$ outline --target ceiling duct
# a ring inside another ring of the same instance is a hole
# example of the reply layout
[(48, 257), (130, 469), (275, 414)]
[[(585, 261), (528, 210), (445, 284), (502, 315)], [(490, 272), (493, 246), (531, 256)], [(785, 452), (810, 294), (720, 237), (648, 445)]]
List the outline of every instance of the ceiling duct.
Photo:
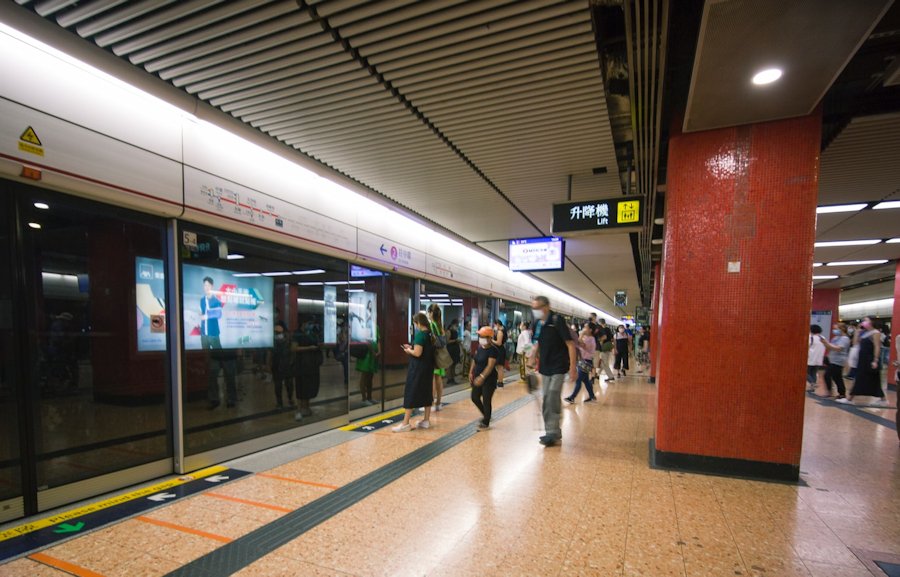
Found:
[(643, 304), (649, 307), (652, 283), (651, 240), (656, 209), (658, 174), (661, 139), (662, 102), (669, 9), (669, 0), (625, 0), (623, 5), (625, 16), (629, 90), (634, 148), (634, 192), (644, 198), (643, 216), (644, 224), (637, 241)]

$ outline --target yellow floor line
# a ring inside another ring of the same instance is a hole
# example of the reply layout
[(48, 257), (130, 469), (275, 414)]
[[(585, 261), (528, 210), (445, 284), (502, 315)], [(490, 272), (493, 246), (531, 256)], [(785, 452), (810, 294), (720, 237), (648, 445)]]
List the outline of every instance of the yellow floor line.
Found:
[(356, 421), (339, 429), (343, 431), (352, 431), (361, 427), (375, 423), (385, 419), (403, 414), (406, 410), (401, 408), (374, 416), (368, 419), (360, 421)]

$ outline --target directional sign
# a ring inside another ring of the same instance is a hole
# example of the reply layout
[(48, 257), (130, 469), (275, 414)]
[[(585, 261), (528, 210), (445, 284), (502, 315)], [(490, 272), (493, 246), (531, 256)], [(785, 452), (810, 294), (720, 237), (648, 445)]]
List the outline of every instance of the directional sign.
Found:
[(68, 523), (64, 523), (58, 526), (53, 532), (59, 534), (68, 533), (72, 533), (80, 531), (84, 528), (85, 524), (83, 522), (79, 522), (73, 525)]
[(582, 232), (628, 232), (641, 230), (643, 223), (643, 196), (624, 196), (607, 199), (553, 204), (553, 215), (552, 230), (554, 234)]
[(177, 495), (169, 493), (162, 493), (148, 497), (149, 500), (157, 502), (160, 502), (177, 497)]
[(213, 483), (218, 483), (229, 479), (229, 477), (227, 476), (219, 475), (215, 475), (206, 478), (205, 481)]

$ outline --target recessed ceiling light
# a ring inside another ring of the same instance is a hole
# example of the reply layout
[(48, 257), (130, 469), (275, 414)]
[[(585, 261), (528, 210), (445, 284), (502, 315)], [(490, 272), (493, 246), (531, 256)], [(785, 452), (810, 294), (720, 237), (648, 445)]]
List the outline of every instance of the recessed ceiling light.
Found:
[(654, 224), (659, 225), (663, 225), (665, 221), (665, 219), (663, 218), (658, 218), (654, 220)]
[(326, 272), (324, 269), (313, 269), (309, 270), (302, 270), (292, 271), (292, 275), (305, 275), (322, 274)]
[(228, 254), (226, 258), (228, 259), (226, 260), (240, 260), (245, 258), (245, 256), (240, 254)]
[(780, 79), (783, 73), (781, 69), (775, 68), (770, 68), (761, 71), (755, 74), (752, 79), (753, 84), (758, 85), (764, 85), (772, 83)]
[(873, 265), (884, 264), (889, 261), (886, 259), (879, 259), (877, 260), (869, 260), (847, 261), (840, 261), (830, 262), (826, 265), (830, 267), (837, 266), (852, 266)]
[(852, 246), (864, 246), (877, 244), (882, 241), (879, 239), (868, 239), (864, 240), (833, 241), (817, 242), (813, 245), (818, 248)]
[(663, 241), (662, 239), (652, 239), (651, 242), (651, 244), (656, 245), (660, 245), (664, 242)]
[(34, 207), (42, 210), (46, 210), (50, 208), (48, 204), (41, 202), (35, 202), (33, 205)]
[(873, 207), (874, 210), (893, 209), (900, 208), (900, 201), (889, 201), (885, 202), (881, 202), (877, 204)]
[(839, 278), (838, 275), (814, 275), (816, 276), (812, 276), (813, 280), (831, 280)]
[(867, 203), (857, 203), (855, 204), (820, 206), (816, 210), (817, 214), (852, 212), (861, 210), (867, 206)]
[(34, 229), (40, 229), (42, 228), (40, 224), (35, 222), (30, 222), (29, 221), (28, 226)]

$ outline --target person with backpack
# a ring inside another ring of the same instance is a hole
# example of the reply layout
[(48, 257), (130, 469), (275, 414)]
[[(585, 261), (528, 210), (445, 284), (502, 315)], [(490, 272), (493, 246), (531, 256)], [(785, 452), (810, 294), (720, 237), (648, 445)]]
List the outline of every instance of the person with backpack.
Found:
[[(427, 317), (429, 321), (430, 334), (436, 338), (444, 339), (445, 335), (442, 322), (442, 312), (440, 308), (436, 303), (431, 303), (427, 310)], [(441, 411), (443, 389), (444, 387), (444, 378), (446, 375), (447, 369), (433, 368), (433, 389), (434, 411)]]
[(565, 319), (550, 309), (549, 299), (544, 296), (536, 296), (532, 302), (532, 314), (535, 321), (541, 321), (540, 332), (536, 353), (539, 359), (539, 371), (542, 377), (541, 382), (543, 397), (542, 414), (546, 434), (540, 437), (539, 442), (546, 447), (553, 446), (561, 440), (560, 416), (561, 412), (561, 392), (566, 375), (574, 382), (576, 378), (576, 348)]

